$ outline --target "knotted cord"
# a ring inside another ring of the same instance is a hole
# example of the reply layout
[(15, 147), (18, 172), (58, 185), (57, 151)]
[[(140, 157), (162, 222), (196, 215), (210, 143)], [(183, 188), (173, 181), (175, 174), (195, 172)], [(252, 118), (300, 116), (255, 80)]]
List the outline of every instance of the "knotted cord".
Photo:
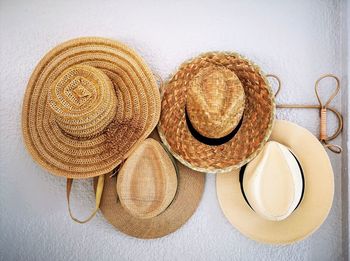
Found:
[[(279, 108), (284, 108), (317, 109), (320, 111), (320, 130), (319, 139), (322, 144), (327, 148), (333, 152), (338, 154), (342, 152), (342, 148), (337, 145), (329, 143), (331, 141), (335, 139), (341, 132), (343, 128), (343, 118), (340, 112), (334, 108), (329, 106), (331, 102), (335, 97), (338, 93), (340, 89), (340, 82), (338, 77), (332, 74), (327, 74), (322, 76), (316, 81), (315, 86), (315, 91), (316, 97), (320, 105), (311, 105), (289, 104), (277, 104), (276, 107)], [(336, 88), (329, 98), (325, 104), (323, 104), (320, 98), (319, 93), (319, 82), (326, 78), (331, 78), (335, 79), (336, 83)], [(334, 134), (330, 136), (327, 135), (327, 112), (328, 110), (332, 112), (337, 118), (338, 122), (338, 127)], [(277, 90), (275, 94), (275, 98), (281, 90), (281, 80), (276, 75), (270, 74), (266, 76), (272, 78), (273, 78), (277, 81), (278, 85)]]

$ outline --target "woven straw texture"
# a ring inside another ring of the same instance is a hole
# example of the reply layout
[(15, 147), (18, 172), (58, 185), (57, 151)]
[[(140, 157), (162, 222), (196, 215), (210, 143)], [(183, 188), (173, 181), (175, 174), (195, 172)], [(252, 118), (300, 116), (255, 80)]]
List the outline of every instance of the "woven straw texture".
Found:
[(77, 65), (69, 68), (62, 73), (51, 86), (49, 90), (48, 99), (50, 107), (55, 114), (55, 118), (58, 125), (67, 133), (75, 137), (81, 138), (94, 136), (102, 132), (114, 118), (117, 110), (117, 100), (112, 82), (109, 79), (102, 71), (93, 67), (86, 65)]
[(248, 205), (242, 193), (239, 170), (236, 170), (216, 176), (216, 188), (218, 201), (223, 212), (228, 221), (240, 232), (251, 239), (264, 243), (275, 244), (290, 244), (304, 239), (318, 229), (325, 220), (332, 206), (334, 194), (334, 175), (331, 163), (327, 153), (322, 145), (313, 134), (306, 129), (292, 122), (276, 119), (270, 139), (284, 145), (290, 149), (298, 160), (303, 171), (304, 181), (304, 193), (300, 204), (288, 217), (283, 220), (277, 221), (272, 221), (261, 216)]
[(27, 148), (37, 162), (51, 173), (57, 175), (72, 178), (85, 178), (97, 176), (111, 171), (126, 157), (137, 143), (147, 137), (159, 120), (160, 108), (160, 97), (156, 82), (152, 73), (140, 56), (124, 44), (108, 39), (92, 37), (86, 37), (68, 41), (54, 48), (40, 61), (33, 73), (28, 84), (24, 99), (22, 114), (22, 127), (24, 140)]
[(241, 83), (236, 75), (231, 71), (225, 67), (211, 66), (198, 71), (200, 72), (191, 80), (188, 87), (186, 108), (190, 121), (197, 132), (206, 137), (213, 138), (220, 138), (229, 134), (238, 124), (244, 111), (245, 97), (244, 91)]
[(177, 189), (177, 180), (176, 171), (172, 161), (167, 153), (157, 140), (149, 138), (142, 142), (133, 152), (125, 162), (118, 173), (117, 186), (118, 197), (124, 208), (133, 216), (141, 218), (151, 218), (156, 216), (163, 212), (170, 204), (174, 197)]
[[(164, 211), (155, 217), (146, 219), (138, 218), (132, 215), (125, 209), (123, 207), (117, 195), (116, 186), (116, 178), (114, 177), (105, 179), (104, 189), (101, 200), (100, 208), (105, 218), (120, 231), (133, 237), (147, 239), (163, 237), (175, 231), (187, 222), (187, 221), (193, 214), (197, 208), (201, 199), (203, 193), (205, 182), (205, 174), (192, 170), (178, 162), (176, 162), (178, 168), (177, 185), (177, 190), (172, 202)], [(159, 140), (158, 134), (155, 130), (150, 137)], [(97, 177), (94, 180), (95, 190), (97, 183)]]
[[(266, 78), (260, 70), (260, 68), (247, 59), (236, 53), (218, 52), (210, 52), (199, 56), (182, 64), (176, 74), (172, 76), (164, 88), (162, 96), (162, 108), (160, 120), (158, 127), (161, 139), (177, 159), (187, 166), (198, 171), (216, 173), (229, 171), (233, 169), (238, 168), (246, 163), (256, 156), (266, 142), (270, 135), (275, 115), (275, 109), (274, 96)], [(194, 77), (202, 70), (213, 65), (223, 67), (233, 71), (240, 81), (243, 87), (245, 95), (245, 106), (242, 123), (238, 131), (233, 138), (224, 144), (215, 146), (204, 144), (199, 141), (191, 134), (186, 123), (185, 112), (187, 100), (189, 84)]]

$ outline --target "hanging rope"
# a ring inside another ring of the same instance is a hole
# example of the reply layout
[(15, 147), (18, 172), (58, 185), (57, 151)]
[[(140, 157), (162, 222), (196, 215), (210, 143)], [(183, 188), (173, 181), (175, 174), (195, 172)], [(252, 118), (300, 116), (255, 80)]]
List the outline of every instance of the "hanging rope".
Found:
[(160, 75), (156, 73), (153, 73), (154, 76), (159, 86), (159, 90), (162, 97), (164, 90), (164, 83)]
[[(343, 128), (343, 119), (341, 113), (334, 108), (329, 106), (331, 102), (335, 97), (338, 93), (340, 89), (340, 83), (339, 78), (331, 74), (327, 74), (322, 76), (316, 81), (315, 86), (315, 92), (319, 105), (311, 105), (289, 104), (277, 104), (276, 108), (284, 108), (317, 109), (320, 111), (320, 132), (319, 139), (322, 144), (333, 152), (338, 154), (342, 152), (342, 148), (338, 145), (330, 144), (329, 142), (335, 139), (341, 132)], [(336, 88), (329, 98), (325, 104), (323, 104), (320, 98), (319, 93), (319, 82), (326, 78), (333, 78), (336, 82)], [(338, 123), (338, 127), (334, 134), (330, 136), (327, 135), (327, 112), (328, 110), (332, 112), (337, 118)], [(273, 78), (277, 81), (278, 85), (277, 90), (275, 94), (275, 98), (281, 90), (281, 81), (276, 75), (270, 74), (266, 76), (272, 78)]]

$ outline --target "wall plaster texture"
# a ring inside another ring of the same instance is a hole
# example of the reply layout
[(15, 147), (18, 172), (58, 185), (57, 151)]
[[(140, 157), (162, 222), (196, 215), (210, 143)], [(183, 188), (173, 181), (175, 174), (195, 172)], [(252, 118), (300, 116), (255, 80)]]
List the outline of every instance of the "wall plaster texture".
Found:
[[(165, 78), (174, 71), (181, 62), (202, 52), (214, 50), (226, 50), (239, 52), (258, 63), (264, 72), (278, 74), (283, 82), (283, 88), (277, 100), (280, 103), (316, 104), (313, 86), (317, 78), (323, 73), (333, 73), (341, 77), (345, 89), (348, 62), (344, 62), (347, 49), (345, 1), (330, 0), (288, 1), (206, 1), (114, 1), (110, 0), (96, 1), (0, 0), (0, 9), (0, 181), (0, 260), (319, 260), (343, 260), (349, 246), (347, 242), (347, 210), (346, 185), (342, 185), (342, 174), (347, 175), (345, 166), (349, 158), (346, 154), (338, 155), (329, 153), (334, 170), (335, 180), (335, 195), (332, 209), (327, 219), (320, 229), (304, 241), (292, 245), (278, 246), (259, 244), (241, 235), (225, 218), (219, 206), (216, 196), (214, 175), (208, 174), (203, 198), (196, 213), (180, 230), (166, 237), (154, 240), (141, 240), (132, 238), (117, 231), (99, 213), (95, 219), (86, 225), (75, 224), (68, 216), (65, 194), (65, 179), (51, 175), (34, 163), (23, 144), (20, 125), (22, 101), (27, 82), (37, 62), (48, 50), (63, 41), (80, 36), (102, 36), (120, 40), (134, 48), (142, 55), (154, 72)], [(74, 211), (82, 217), (87, 215), (93, 207), (94, 202), (91, 180), (75, 182), (72, 198)], [(278, 118), (293, 121), (318, 134), (318, 112), (305, 110), (278, 110)], [(338, 95), (332, 105), (345, 113), (347, 100), (344, 96)], [(335, 129), (335, 118), (330, 116), (329, 132)], [(343, 138), (339, 138), (335, 142), (340, 145)], [(325, 89), (330, 84), (324, 81)]]

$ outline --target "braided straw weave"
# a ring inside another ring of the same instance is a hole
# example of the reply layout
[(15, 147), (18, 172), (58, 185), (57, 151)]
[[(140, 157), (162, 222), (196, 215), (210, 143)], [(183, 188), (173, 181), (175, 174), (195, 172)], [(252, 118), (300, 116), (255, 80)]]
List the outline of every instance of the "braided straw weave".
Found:
[(152, 73), (140, 56), (124, 44), (108, 39), (92, 37), (73, 39), (60, 45), (49, 52), (39, 63), (33, 73), (28, 84), (23, 103), (22, 120), (23, 137), (27, 148), (37, 162), (53, 174), (70, 178), (86, 178), (96, 176), (110, 172), (124, 159), (129, 155), (131, 151), (139, 142), (147, 137), (158, 122), (160, 111), (160, 97), (156, 82)]
[(244, 111), (245, 97), (244, 91), (241, 83), (236, 75), (231, 71), (224, 67), (210, 66), (203, 69), (190, 81), (187, 96), (187, 100), (186, 109), (190, 120), (195, 129), (203, 136), (211, 138), (220, 138), (230, 133), (238, 124)]
[[(164, 88), (162, 96), (161, 113), (160, 121), (158, 127), (161, 139), (176, 158), (185, 165), (197, 171), (217, 173), (229, 171), (242, 166), (256, 156), (266, 142), (270, 135), (275, 115), (275, 107), (274, 96), (266, 78), (258, 66), (247, 59), (236, 53), (220, 52), (210, 52), (199, 56), (182, 64), (174, 76), (173, 75)], [(223, 144), (214, 146), (205, 144), (197, 140), (191, 133), (188, 128), (186, 121), (185, 111), (188, 101), (189, 85), (195, 76), (204, 69), (213, 66), (222, 67), (232, 71), (239, 79), (243, 87), (245, 95), (245, 103), (242, 123), (238, 131), (231, 140)]]

